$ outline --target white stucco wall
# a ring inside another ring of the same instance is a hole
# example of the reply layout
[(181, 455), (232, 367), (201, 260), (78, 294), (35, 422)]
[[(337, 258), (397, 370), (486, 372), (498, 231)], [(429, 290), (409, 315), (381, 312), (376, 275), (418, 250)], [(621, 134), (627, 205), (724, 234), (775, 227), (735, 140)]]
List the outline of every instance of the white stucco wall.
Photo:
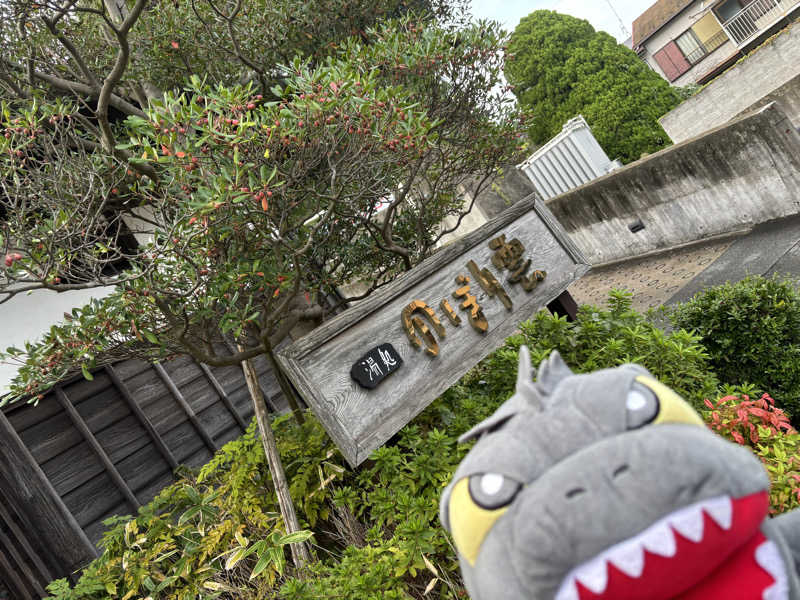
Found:
[[(84, 290), (59, 293), (47, 290), (42, 290), (17, 296), (5, 304), (0, 305), (0, 347), (4, 350), (11, 346), (22, 348), (25, 342), (37, 339), (53, 325), (63, 320), (63, 312), (69, 313), (73, 308), (85, 305), (92, 297), (99, 298), (109, 294), (114, 288), (109, 288), (84, 291)], [(0, 397), (8, 391), (8, 384), (16, 373), (17, 365), (0, 362)]]
[[(645, 60), (658, 74), (667, 79), (653, 56), (657, 52), (669, 42), (676, 39), (704, 16), (706, 15), (712, 3), (708, 0), (697, 0), (682, 11), (667, 24), (645, 41), (643, 45), (646, 49)], [(736, 46), (729, 40), (704, 58), (676, 80), (670, 83), (675, 86), (684, 86), (695, 82), (701, 76), (710, 71), (736, 52)]]

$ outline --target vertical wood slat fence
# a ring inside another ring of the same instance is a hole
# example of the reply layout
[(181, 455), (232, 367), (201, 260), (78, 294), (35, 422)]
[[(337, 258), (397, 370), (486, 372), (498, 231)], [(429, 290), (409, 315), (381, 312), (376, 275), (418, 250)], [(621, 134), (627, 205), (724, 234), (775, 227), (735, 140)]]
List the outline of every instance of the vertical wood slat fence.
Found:
[[(163, 364), (149, 365), (139, 361), (124, 361), (96, 371), (92, 381), (77, 379), (64, 382), (50, 391), (38, 405), (14, 404), (0, 410), (0, 549), (0, 578), (15, 599), (25, 600), (45, 597), (45, 587), (53, 578), (70, 577), (98, 555), (97, 545), (104, 529), (102, 521), (116, 514), (131, 514), (175, 480), (174, 470), (180, 464), (195, 468), (205, 464), (219, 447), (243, 434), (254, 413), (241, 367), (210, 368), (183, 357)], [(285, 411), (288, 407), (267, 361), (262, 356), (254, 361), (263, 393), (272, 411)]]

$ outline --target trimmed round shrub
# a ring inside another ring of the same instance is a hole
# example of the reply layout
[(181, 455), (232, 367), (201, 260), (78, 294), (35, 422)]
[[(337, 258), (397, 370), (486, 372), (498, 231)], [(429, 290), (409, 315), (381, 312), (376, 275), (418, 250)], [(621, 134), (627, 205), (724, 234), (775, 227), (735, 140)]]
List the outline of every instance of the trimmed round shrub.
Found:
[(703, 399), (715, 397), (718, 384), (705, 349), (696, 335), (684, 330), (665, 332), (631, 307), (631, 293), (614, 289), (610, 294), (607, 309), (586, 305), (581, 307), (574, 323), (540, 310), (531, 320), (520, 324), (521, 333), (508, 338), (505, 345), (492, 354), (467, 376), (482, 380), (501, 397), (511, 393), (515, 382), (518, 349), (523, 344), (528, 345), (535, 367), (554, 350), (558, 350), (572, 370), (579, 373), (617, 366), (626, 363), (637, 363), (646, 367), (660, 380), (671, 387), (699, 409), (703, 407)]
[(752, 383), (760, 390), (769, 390), (778, 405), (793, 417), (795, 424), (800, 416), (800, 296), (788, 280), (759, 277), (748, 277), (737, 283), (728, 283), (708, 289), (694, 296), (691, 300), (672, 309), (670, 316), (673, 325), (695, 331), (710, 354), (712, 367), (720, 380), (732, 384)]

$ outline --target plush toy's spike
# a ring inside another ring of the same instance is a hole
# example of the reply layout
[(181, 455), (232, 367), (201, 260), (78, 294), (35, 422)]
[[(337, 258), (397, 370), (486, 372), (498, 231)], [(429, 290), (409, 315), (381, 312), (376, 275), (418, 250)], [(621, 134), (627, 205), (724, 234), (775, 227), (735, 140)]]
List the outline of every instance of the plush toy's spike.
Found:
[(531, 364), (530, 352), (526, 345), (522, 345), (519, 351), (519, 357), (516, 387), (516, 394), (523, 398), (536, 408), (541, 409), (542, 405), (540, 399), (533, 382), (533, 370)]
[(510, 418), (523, 411), (534, 409), (540, 411), (543, 407), (542, 399), (533, 382), (533, 369), (531, 365), (529, 349), (525, 346), (521, 346), (519, 354), (518, 374), (515, 394), (497, 409), (494, 414), (477, 425), (459, 438), (460, 444), (476, 438), (500, 425)]
[(564, 361), (556, 349), (551, 354), (549, 358), (542, 361), (538, 370), (536, 387), (540, 394), (547, 395), (551, 395), (557, 386), (561, 381), (574, 374)]

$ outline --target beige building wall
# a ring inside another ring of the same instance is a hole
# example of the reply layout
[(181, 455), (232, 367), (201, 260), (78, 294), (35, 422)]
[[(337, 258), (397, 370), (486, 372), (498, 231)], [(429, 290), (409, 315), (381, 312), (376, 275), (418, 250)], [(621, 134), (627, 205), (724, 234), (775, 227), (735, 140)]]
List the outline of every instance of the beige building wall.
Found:
[[(698, 0), (681, 12), (668, 23), (644, 42), (646, 53), (643, 58), (658, 74), (667, 79), (663, 71), (652, 56), (669, 42), (674, 40), (687, 30), (699, 23), (700, 32), (696, 31), (703, 42), (713, 36), (713, 26), (709, 18), (719, 26), (717, 19), (710, 11), (711, 2), (707, 0)], [(698, 78), (720, 64), (726, 59), (737, 52), (736, 46), (729, 40), (696, 64), (688, 71), (671, 83), (675, 86), (683, 86), (695, 83)], [(711, 33), (704, 41), (701, 32)]]
[[(64, 320), (64, 313), (70, 313), (73, 308), (84, 306), (93, 298), (100, 298), (110, 293), (115, 288), (109, 287), (90, 290), (82, 290), (58, 293), (50, 290), (39, 290), (17, 296), (0, 307), (0, 345), (3, 351), (11, 345), (23, 349), (26, 341), (36, 341), (53, 325)], [(0, 397), (8, 392), (8, 385), (20, 366), (14, 362), (0, 363)]]

